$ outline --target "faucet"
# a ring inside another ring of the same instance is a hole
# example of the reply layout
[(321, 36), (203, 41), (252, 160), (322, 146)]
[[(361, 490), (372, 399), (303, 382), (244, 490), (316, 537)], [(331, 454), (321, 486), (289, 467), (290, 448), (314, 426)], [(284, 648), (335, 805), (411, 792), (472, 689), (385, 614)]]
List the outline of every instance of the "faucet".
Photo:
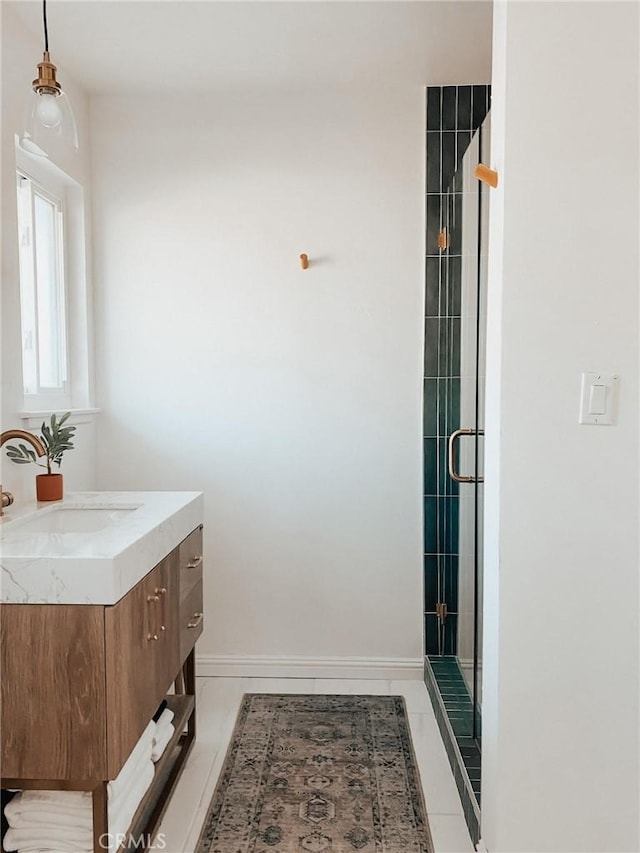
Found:
[[(18, 429), (4, 431), (0, 435), (0, 447), (4, 445), (6, 441), (13, 439), (20, 439), (32, 445), (34, 449), (39, 457), (46, 455), (46, 449), (38, 438), (28, 431)], [(14, 501), (12, 493), (7, 491), (3, 491), (0, 484), (1, 499), (0, 510), (0, 517), (4, 512), (4, 508), (10, 506)]]

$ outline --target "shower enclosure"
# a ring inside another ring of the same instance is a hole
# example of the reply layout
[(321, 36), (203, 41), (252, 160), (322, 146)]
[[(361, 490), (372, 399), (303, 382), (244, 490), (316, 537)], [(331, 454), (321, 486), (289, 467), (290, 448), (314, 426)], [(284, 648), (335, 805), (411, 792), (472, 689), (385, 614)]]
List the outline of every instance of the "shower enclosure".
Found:
[[(482, 678), (482, 619), (484, 454), (484, 429), (486, 358), (486, 251), (482, 251), (486, 238), (486, 220), (488, 193), (473, 175), (474, 166), (488, 156), (488, 119), (474, 137), (463, 161), (462, 174), (454, 177), (456, 189), (461, 185), (461, 193), (449, 193), (449, 224), (453, 232), (461, 231), (455, 242), (461, 246), (460, 317), (460, 379), (459, 426), (452, 419), (445, 424), (445, 431), (448, 436), (447, 483), (458, 487), (458, 616), (456, 658), (472, 701), (470, 734), (479, 741), (481, 737), (480, 714)], [(460, 210), (457, 198), (461, 198), (461, 219), (456, 215)]]
[(434, 381), (434, 416), (436, 456), (433, 460), (427, 459), (431, 439), (425, 438), (425, 495), (428, 491), (427, 480), (432, 476), (437, 489), (432, 505), (436, 518), (428, 518), (425, 496), (425, 525), (433, 524), (434, 559), (430, 576), (427, 570), (428, 548), (425, 542), (425, 588), (435, 583), (436, 619), (430, 621), (427, 614), (425, 678), (450, 758), (472, 837), (479, 837), (480, 780), (481, 762), (483, 530), (484, 493), (483, 479), (485, 388), (488, 188), (473, 176), (476, 165), (489, 162), (489, 116), (473, 136), (459, 168), (442, 197), (439, 241), (440, 265), (437, 323), (426, 319), (426, 352), (436, 376), (425, 380), (425, 410), (428, 405), (426, 383)]

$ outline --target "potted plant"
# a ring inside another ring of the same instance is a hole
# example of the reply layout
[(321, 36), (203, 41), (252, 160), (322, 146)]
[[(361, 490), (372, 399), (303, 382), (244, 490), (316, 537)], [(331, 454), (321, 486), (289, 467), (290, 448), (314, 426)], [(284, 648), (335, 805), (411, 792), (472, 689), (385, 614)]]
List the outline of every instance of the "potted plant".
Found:
[(63, 455), (67, 450), (71, 450), (74, 446), (71, 440), (77, 427), (66, 425), (71, 412), (67, 412), (58, 420), (56, 414), (52, 414), (49, 426), (43, 421), (41, 428), (40, 439), (45, 451), (46, 463), (39, 462), (35, 452), (32, 448), (24, 444), (12, 445), (7, 445), (7, 455), (10, 460), (18, 464), (34, 463), (46, 469), (48, 473), (36, 475), (36, 495), (38, 501), (62, 500), (63, 494), (63, 474), (51, 472), (54, 464), (60, 467)]

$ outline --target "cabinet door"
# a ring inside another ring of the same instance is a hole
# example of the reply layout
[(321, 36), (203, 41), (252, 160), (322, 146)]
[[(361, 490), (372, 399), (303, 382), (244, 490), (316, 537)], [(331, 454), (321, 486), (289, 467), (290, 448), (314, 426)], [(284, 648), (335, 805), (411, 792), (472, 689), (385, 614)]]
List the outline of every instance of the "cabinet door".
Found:
[(105, 730), (104, 607), (89, 605), (48, 605), (4, 604), (0, 607), (1, 686), (1, 763), (3, 776), (7, 778), (92, 780), (103, 779), (106, 767)]
[(167, 685), (158, 674), (158, 646), (163, 642), (160, 638), (161, 618), (161, 597), (155, 590), (166, 587), (169, 596), (168, 577), (165, 560), (146, 576), (116, 605), (105, 608), (107, 711), (108, 738), (107, 753), (108, 778), (114, 779), (165, 695)]

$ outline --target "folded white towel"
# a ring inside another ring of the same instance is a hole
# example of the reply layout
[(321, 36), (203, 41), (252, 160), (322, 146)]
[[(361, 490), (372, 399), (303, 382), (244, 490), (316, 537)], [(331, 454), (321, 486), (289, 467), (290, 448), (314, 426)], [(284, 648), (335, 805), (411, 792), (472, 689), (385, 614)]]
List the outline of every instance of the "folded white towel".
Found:
[(128, 764), (134, 764), (141, 754), (145, 752), (149, 743), (152, 743), (156, 728), (156, 724), (152, 719), (147, 725), (128, 757), (120, 771), (119, 776), (126, 768)]
[(169, 708), (166, 708), (161, 715), (156, 723), (156, 737), (163, 732), (163, 731), (172, 721), (175, 715), (173, 711)]
[[(74, 808), (78, 808), (82, 809), (91, 806), (92, 800), (92, 792), (71, 791), (25, 790), (19, 796), (24, 808), (27, 803), (50, 804), (61, 809)], [(17, 798), (13, 798), (12, 802)]]
[(171, 724), (166, 728), (163, 735), (159, 740), (154, 742), (153, 751), (152, 749), (151, 757), (154, 762), (158, 761), (164, 752), (175, 731), (175, 727)]
[(148, 746), (144, 753), (140, 754), (134, 764), (129, 764), (125, 774), (120, 773), (117, 779), (107, 784), (108, 800), (109, 807), (115, 802), (127, 797), (132, 788), (136, 785), (138, 778), (151, 760), (151, 745)]
[(107, 788), (108, 797), (111, 798), (118, 796), (119, 792), (127, 790), (131, 785), (131, 781), (136, 775), (139, 768), (139, 764), (150, 759), (156, 727), (156, 723), (152, 720), (145, 729), (141, 737), (127, 759), (115, 780), (109, 782)]
[(127, 832), (133, 817), (140, 803), (153, 781), (155, 772), (154, 764), (149, 760), (146, 767), (142, 771), (129, 791), (127, 796), (120, 797), (111, 803), (109, 809), (109, 831), (112, 839)]
[(172, 721), (175, 715), (171, 709), (166, 708), (156, 723), (156, 730), (153, 741), (153, 747), (151, 757), (154, 762), (159, 760), (175, 731)]
[[(53, 842), (51, 845), (44, 842), (35, 842), (35, 846), (31, 844), (21, 846), (16, 853), (93, 853), (93, 846), (89, 848), (85, 847), (81, 848), (70, 848), (59, 842)], [(111, 851), (109, 850), (104, 853), (118, 853), (115, 850)]]
[(18, 853), (93, 853), (93, 847), (80, 851), (67, 851), (66, 849), (59, 846), (52, 847), (48, 845), (44, 846), (40, 843), (36, 846), (21, 847)]
[(147, 725), (140, 737), (133, 748), (116, 779), (125, 773), (128, 765), (134, 765), (141, 755), (145, 753), (149, 744), (153, 742), (153, 738), (156, 731), (156, 724), (152, 719)]
[[(18, 851), (18, 853), (93, 853), (93, 846), (90, 848), (84, 848), (81, 850), (69, 850), (65, 846), (61, 846), (59, 842), (55, 842), (55, 847), (41, 842), (37, 842), (35, 846), (31, 845), (21, 847)], [(105, 851), (105, 853), (116, 853), (116, 851)]]
[(85, 829), (74, 829), (54, 827), (34, 827), (21, 829), (9, 828), (5, 834), (3, 842), (6, 851), (27, 850), (42, 848), (56, 851), (56, 853), (84, 853), (84, 851), (91, 850), (93, 845), (92, 831)]
[(131, 799), (133, 794), (138, 788), (140, 784), (140, 779), (148, 773), (149, 766), (154, 767), (150, 755), (143, 760), (137, 764), (135, 774), (132, 774), (125, 788), (118, 789), (117, 795), (108, 799), (108, 809), (109, 815), (115, 814), (121, 810), (123, 804)]
[(5, 807), (5, 813), (9, 827), (17, 829), (54, 827), (70, 829), (92, 829), (92, 812), (90, 808), (73, 814), (42, 809), (38, 810), (9, 811)]
[[(18, 851), (18, 853), (93, 853), (93, 847), (80, 849), (74, 848), (71, 850), (58, 842), (53, 842), (53, 845), (42, 842), (36, 842), (35, 845), (22, 846)], [(114, 851), (105, 851), (105, 853), (116, 853), (115, 849)]]
[(81, 806), (71, 806), (64, 802), (59, 804), (49, 799), (45, 800), (25, 799), (24, 794), (32, 792), (24, 792), (16, 795), (5, 807), (5, 815), (10, 827), (15, 828), (23, 828), (31, 826), (62, 826), (82, 828), (91, 828), (92, 823), (91, 798), (85, 799)]

